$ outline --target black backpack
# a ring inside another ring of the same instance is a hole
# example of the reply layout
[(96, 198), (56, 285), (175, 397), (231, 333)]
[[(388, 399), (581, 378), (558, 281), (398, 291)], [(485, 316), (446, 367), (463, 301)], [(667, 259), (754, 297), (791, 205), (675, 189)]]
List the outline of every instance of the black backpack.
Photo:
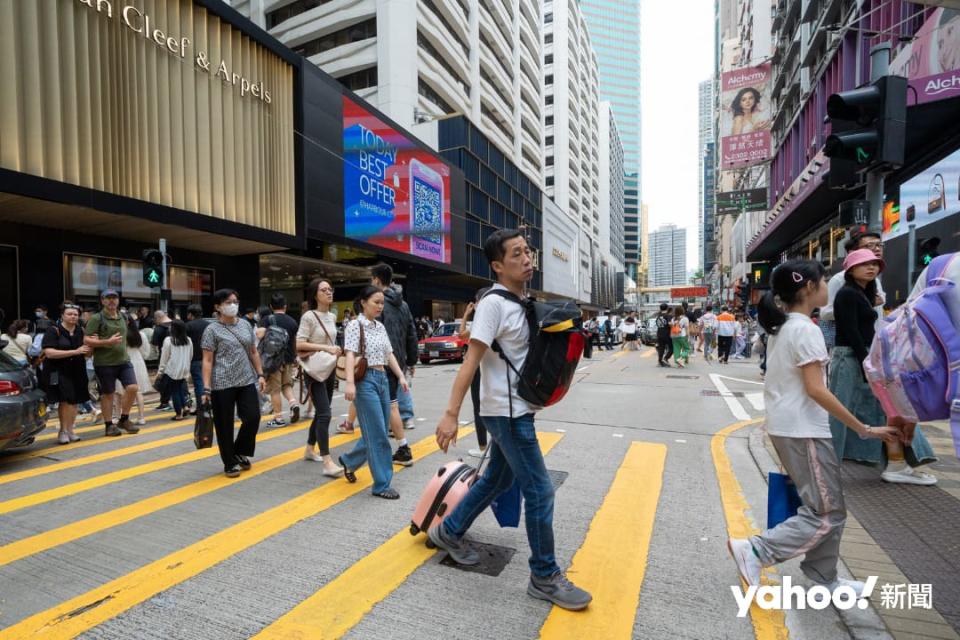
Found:
[(268, 319), (268, 326), (264, 335), (258, 346), (258, 350), (264, 373), (269, 374), (280, 369), (285, 363), (287, 345), (290, 337), (285, 329), (277, 325), (275, 316), (271, 315)]
[(671, 321), (670, 316), (661, 313), (657, 315), (656, 319), (657, 335), (657, 339), (670, 339), (671, 335)]
[(585, 340), (582, 330), (581, 310), (572, 302), (541, 303), (530, 298), (522, 299), (510, 292), (502, 289), (491, 289), (483, 296), (496, 295), (523, 306), (529, 326), (529, 343), (527, 355), (519, 370), (505, 355), (495, 340), (492, 348), (508, 366), (508, 384), (510, 369), (518, 376), (518, 395), (535, 406), (546, 407), (557, 403), (565, 396), (571, 385), (584, 348)]

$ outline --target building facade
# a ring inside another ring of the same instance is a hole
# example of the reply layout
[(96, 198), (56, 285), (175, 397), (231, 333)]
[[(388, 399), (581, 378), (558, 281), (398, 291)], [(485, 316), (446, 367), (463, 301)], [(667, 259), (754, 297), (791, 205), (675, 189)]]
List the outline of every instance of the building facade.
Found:
[(600, 150), (608, 152), (600, 155), (599, 175), (600, 187), (600, 225), (599, 244), (602, 250), (609, 252), (610, 256), (621, 266), (625, 264), (624, 241), (624, 210), (625, 194), (624, 151), (614, 114), (609, 102), (600, 102), (599, 122), (600, 126)]
[(658, 287), (679, 286), (687, 283), (686, 255), (686, 229), (680, 228), (672, 224), (662, 225), (658, 230), (649, 233), (649, 242), (650, 256), (648, 282), (648, 287)]
[(714, 233), (714, 195), (715, 191), (714, 176), (716, 160), (714, 156), (714, 111), (713, 78), (699, 83), (699, 113), (698, 146), (699, 168), (698, 176), (699, 202), (701, 211), (698, 238), (698, 258), (704, 274), (708, 274), (716, 261)]
[(452, 114), (465, 115), (514, 164), (540, 187), (543, 179), (540, 9), (535, 0), (398, 0), (358, 3), (348, 0), (295, 0), (287, 3), (274, 0), (229, 0), (240, 12), (405, 127), (411, 127), (423, 140), (436, 147), (436, 126), (420, 129), (414, 125)]
[(548, 0), (542, 4), (544, 108), (545, 193), (563, 210), (571, 214), (588, 234), (594, 244), (598, 245), (601, 231), (600, 202), (601, 186), (599, 176), (600, 161), (598, 80), (597, 62), (583, 18), (576, 3)]
[(580, 0), (579, 5), (587, 25), (599, 65), (600, 99), (611, 103), (624, 149), (625, 181), (624, 240), (624, 260), (630, 277), (637, 280), (642, 258), (642, 237), (640, 216), (641, 196), (641, 104), (640, 96), (641, 62), (640, 44), (641, 40), (641, 17), (639, 0)]
[[(577, 221), (548, 198), (543, 198), (543, 236), (544, 242), (542, 255), (543, 287), (544, 292), (551, 296), (571, 299), (586, 302), (590, 301), (589, 290), (586, 297), (581, 297), (579, 254), (580, 230)], [(590, 278), (587, 273), (588, 287)]]

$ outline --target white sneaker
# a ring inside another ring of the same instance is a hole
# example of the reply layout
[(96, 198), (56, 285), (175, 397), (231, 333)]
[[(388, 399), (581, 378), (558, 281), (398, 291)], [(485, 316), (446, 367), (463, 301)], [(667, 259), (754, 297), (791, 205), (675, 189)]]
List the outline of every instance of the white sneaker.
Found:
[(841, 587), (850, 587), (856, 595), (857, 599), (863, 598), (866, 587), (866, 583), (859, 581), (839, 578), (834, 581), (824, 586), (825, 586), (832, 592)]
[(727, 543), (728, 549), (736, 564), (739, 573), (746, 582), (748, 586), (759, 586), (760, 580), (762, 565), (759, 559), (756, 555), (749, 540), (743, 539), (729, 539)]
[(937, 484), (938, 481), (936, 477), (928, 473), (907, 466), (903, 469), (898, 471), (884, 471), (881, 475), (882, 480), (892, 483), (911, 484), (929, 486)]
[(403, 423), (403, 428), (406, 430), (411, 430), (415, 428), (416, 424), (414, 419), (409, 419)]
[(313, 446), (309, 445), (306, 445), (304, 456), (304, 460), (310, 461), (321, 462), (322, 460), (321, 456), (315, 452)]
[(476, 458), (483, 458), (485, 450), (480, 448), (473, 448), (468, 451), (469, 455)]

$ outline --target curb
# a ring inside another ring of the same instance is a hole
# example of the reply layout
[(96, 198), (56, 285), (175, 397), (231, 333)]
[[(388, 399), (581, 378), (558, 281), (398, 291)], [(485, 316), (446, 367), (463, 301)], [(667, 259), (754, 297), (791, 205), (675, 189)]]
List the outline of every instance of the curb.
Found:
[[(836, 610), (841, 620), (846, 627), (850, 637), (856, 640), (893, 640), (894, 638), (880, 613), (871, 602), (871, 606), (864, 610), (856, 608), (844, 611)], [(748, 440), (748, 449), (758, 469), (766, 482), (769, 472), (780, 472), (781, 470), (776, 452), (767, 435), (765, 424), (760, 424), (750, 429)], [(842, 578), (855, 579), (841, 554), (838, 571)], [(848, 513), (847, 526), (856, 528), (866, 533), (855, 519)]]

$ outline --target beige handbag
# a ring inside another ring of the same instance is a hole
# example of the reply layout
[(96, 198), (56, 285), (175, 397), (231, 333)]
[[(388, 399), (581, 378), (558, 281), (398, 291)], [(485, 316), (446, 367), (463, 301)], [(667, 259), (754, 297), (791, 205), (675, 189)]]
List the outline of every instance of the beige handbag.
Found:
[[(337, 367), (338, 357), (331, 353), (324, 351), (311, 351), (306, 353), (298, 358), (300, 366), (305, 373), (315, 380), (322, 382), (328, 379)], [(335, 341), (331, 337), (329, 333), (316, 311), (313, 312), (331, 345), (335, 345)]]

